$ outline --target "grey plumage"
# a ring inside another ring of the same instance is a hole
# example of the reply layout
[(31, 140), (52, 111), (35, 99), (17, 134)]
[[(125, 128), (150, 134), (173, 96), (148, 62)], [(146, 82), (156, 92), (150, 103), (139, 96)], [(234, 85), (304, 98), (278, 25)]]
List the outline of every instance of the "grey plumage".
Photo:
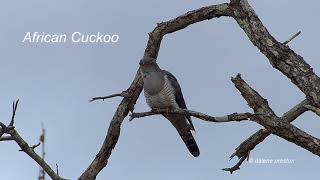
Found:
[[(186, 103), (185, 103), (180, 86), (177, 80), (174, 75), (167, 71), (160, 69), (157, 64), (155, 59), (149, 57), (145, 57), (139, 62), (140, 66), (141, 74), (143, 78), (144, 86), (144, 93), (146, 100), (147, 104), (153, 109), (162, 108), (160, 109), (169, 108), (178, 108), (187, 109)], [(163, 114), (173, 125), (177, 130), (182, 139), (193, 156), (197, 157), (200, 153), (197, 145), (192, 135), (191, 130), (195, 130), (191, 120), (190, 116), (181, 115), (177, 114)]]

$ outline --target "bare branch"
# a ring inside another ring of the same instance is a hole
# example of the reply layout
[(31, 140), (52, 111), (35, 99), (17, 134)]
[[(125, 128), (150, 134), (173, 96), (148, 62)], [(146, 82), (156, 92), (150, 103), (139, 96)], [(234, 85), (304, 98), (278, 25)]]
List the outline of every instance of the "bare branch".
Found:
[(295, 34), (293, 36), (283, 43), (284, 44), (286, 45), (295, 38), (302, 33), (301, 32), (300, 30), (299, 32), (298, 32)]
[(59, 177), (44, 160), (34, 151), (35, 146), (30, 147), (26, 141), (19, 135), (17, 131), (13, 129), (8, 132), (19, 146), (23, 152), (24, 152), (28, 155), (42, 167), (53, 180), (61, 180), (64, 178)]
[(135, 118), (139, 118), (149, 116), (161, 114), (176, 114), (189, 115), (200, 119), (205, 121), (212, 122), (218, 122), (216, 123), (223, 122), (228, 122), (237, 121), (248, 120), (254, 115), (250, 113), (235, 113), (228, 115), (219, 117), (215, 117), (207, 115), (203, 113), (190, 110), (186, 109), (156, 109), (158, 110), (154, 110), (147, 112), (133, 113), (129, 116), (131, 117), (129, 121), (131, 121)]
[(17, 101), (13, 101), (12, 112), (13, 110), (11, 120), (9, 126), (13, 126), (14, 122), (14, 120), (17, 108), (18, 102), (19, 104), (19, 98)]
[(320, 156), (320, 140), (317, 138), (310, 135), (298, 128), (288, 122), (284, 121), (277, 117), (269, 106), (267, 100), (265, 99), (253, 89), (241, 78), (240, 73), (234, 78), (232, 78), (232, 82), (234, 83), (236, 87), (241, 93), (241, 94), (248, 103), (248, 104), (254, 111), (257, 114), (253, 120), (263, 126), (269, 131), (274, 134), (305, 149), (309, 151), (318, 156)]
[[(40, 141), (39, 143), (32, 146), (30, 148), (34, 149), (33, 150), (40, 145)], [(25, 151), (22, 149), (18, 150), (21, 151)]]
[(319, 116), (320, 116), (320, 109), (311, 105), (305, 105), (304, 107), (308, 109), (309, 110), (310, 110)]
[(231, 175), (234, 171), (241, 169), (240, 168), (241, 165), (248, 156), (248, 154), (246, 154), (246, 155), (240, 158), (237, 164), (236, 164), (232, 167), (228, 168), (224, 168), (221, 170), (228, 171), (229, 171)]
[(40, 146), (41, 143), (40, 142), (37, 144), (32, 146), (31, 148), (34, 149), (39, 146)]
[(118, 96), (123, 97), (127, 97), (127, 95), (128, 95), (126, 91), (122, 91), (124, 92), (108, 95), (110, 96), (104, 96), (94, 97), (90, 100), (88, 101), (90, 102), (98, 100), (103, 100), (104, 101), (106, 99), (116, 97), (120, 97)]
[(11, 137), (13, 136), (2, 136), (4, 137), (0, 137), (0, 141), (10, 141), (15, 140)]
[(232, 0), (230, 4), (231, 11), (232, 17), (236, 20), (238, 24), (244, 31), (252, 43), (268, 58), (271, 65), (278, 70), (288, 78), (305, 94), (308, 100), (316, 107), (320, 108), (320, 78), (316, 75), (311, 67), (301, 56), (297, 54), (287, 46), (285, 44), (278, 41), (270, 34), (248, 2), (247, 0), (242, 0), (238, 1)]
[[(28, 144), (19, 134), (14, 128), (13, 124), (14, 124), (15, 117), (17, 108), (18, 106), (19, 100), (13, 102), (13, 108), (12, 115), (10, 123), (8, 127), (6, 126), (2, 123), (0, 123), (1, 128), (1, 138), (3, 140), (13, 140), (18, 144), (21, 149), (21, 151), (25, 152), (28, 155), (42, 167), (49, 175), (53, 180), (63, 180), (63, 178), (59, 177), (43, 159), (33, 150), (40, 145), (40, 141), (38, 144), (34, 145), (31, 148)], [(3, 133), (6, 133), (10, 135), (11, 136), (8, 136), (2, 137)]]
[[(266, 129), (261, 129), (252, 135), (247, 139), (240, 144), (235, 150), (236, 150), (231, 156), (231, 158), (235, 156), (235, 155), (239, 158), (243, 157), (244, 156), (250, 151), (254, 149), (256, 145), (257, 145), (260, 143), (272, 133)], [(282, 120), (287, 122), (291, 122), (295, 120), (295, 119), (306, 111), (308, 110), (303, 106), (309, 103), (309, 101), (308, 100), (304, 100), (292, 108), (281, 117)]]

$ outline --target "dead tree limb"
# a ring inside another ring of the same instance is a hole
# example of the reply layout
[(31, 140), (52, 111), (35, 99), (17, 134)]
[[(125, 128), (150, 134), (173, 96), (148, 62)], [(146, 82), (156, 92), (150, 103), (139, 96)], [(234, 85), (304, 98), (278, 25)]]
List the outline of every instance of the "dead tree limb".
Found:
[[(236, 148), (234, 153), (229, 157), (232, 158), (236, 155), (239, 159), (245, 156), (266, 138), (272, 133), (266, 129), (261, 129), (255, 133), (248, 138), (244, 141)], [(282, 120), (287, 122), (291, 122), (295, 120), (295, 119), (306, 111), (308, 110), (303, 106), (309, 103), (309, 101), (308, 100), (304, 100), (292, 108), (281, 117)]]
[(271, 65), (282, 73), (305, 94), (308, 100), (316, 107), (320, 108), (320, 79), (313, 71), (311, 67), (301, 56), (297, 54), (287, 46), (285, 44), (278, 41), (269, 33), (267, 29), (260, 20), (257, 15), (253, 9), (249, 4), (247, 0), (231, 0), (230, 7), (231, 16), (236, 20), (238, 24), (245, 32), (252, 43), (268, 58)]
[(29, 146), (27, 142), (23, 139), (15, 129), (14, 126), (15, 117), (18, 105), (19, 100), (13, 102), (13, 108), (11, 120), (8, 126), (6, 126), (2, 123), (0, 123), (1, 127), (1, 132), (5, 133), (10, 135), (9, 136), (1, 137), (3, 135), (2, 133), (0, 137), (4, 140), (12, 140), (16, 142), (21, 149), (22, 150), (19, 150), (24, 152), (40, 165), (48, 174), (53, 180), (63, 180), (63, 178), (59, 177), (45, 161), (33, 150), (40, 145), (40, 141), (37, 145)]
[(273, 111), (269, 106), (267, 100), (263, 98), (260, 94), (253, 89), (243, 80), (239, 74), (234, 78), (232, 78), (232, 81), (240, 92), (243, 97), (248, 103), (249, 107), (251, 107), (257, 115), (252, 120), (258, 123), (264, 127), (273, 134), (274, 134), (305, 149), (309, 151), (318, 156), (320, 156), (320, 141), (319, 139), (308, 134), (302, 130), (293, 125), (286, 121), (281, 120), (281, 118), (277, 117)]

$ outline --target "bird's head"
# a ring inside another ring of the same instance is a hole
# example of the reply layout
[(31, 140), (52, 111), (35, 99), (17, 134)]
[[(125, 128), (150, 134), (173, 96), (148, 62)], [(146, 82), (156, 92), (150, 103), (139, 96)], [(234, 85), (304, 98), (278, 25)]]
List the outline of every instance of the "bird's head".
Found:
[(154, 58), (148, 57), (144, 57), (140, 60), (139, 64), (142, 72), (144, 73), (158, 70), (159, 68), (159, 67), (156, 62), (156, 59)]

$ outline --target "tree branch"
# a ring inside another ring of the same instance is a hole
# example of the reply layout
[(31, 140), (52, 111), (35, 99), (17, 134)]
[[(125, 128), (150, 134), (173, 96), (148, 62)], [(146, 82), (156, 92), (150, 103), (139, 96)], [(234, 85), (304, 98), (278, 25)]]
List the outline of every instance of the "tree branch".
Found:
[(9, 141), (14, 140), (12, 136), (2, 136), (4, 137), (0, 137), (0, 141)]
[(247, 0), (231, 0), (230, 6), (232, 17), (236, 20), (238, 24), (245, 32), (252, 43), (268, 58), (271, 65), (282, 73), (288, 78), (306, 95), (308, 100), (316, 107), (320, 108), (320, 79), (313, 71), (311, 67), (301, 56), (297, 54), (287, 46), (285, 44), (278, 41), (269, 33), (267, 29), (260, 20), (257, 15), (253, 9), (249, 4)]
[(90, 98), (92, 99), (88, 101), (90, 102), (98, 100), (103, 100), (104, 101), (106, 99), (116, 97), (120, 97), (118, 96), (122, 97), (126, 97), (128, 95), (126, 91), (122, 91), (124, 92), (109, 95), (107, 96), (101, 96)]
[(308, 108), (306, 109), (310, 110), (319, 116), (320, 116), (320, 108), (315, 107), (311, 105), (308, 105), (308, 104), (303, 107)]
[[(230, 158), (234, 157), (235, 155), (239, 158), (240, 158), (244, 156), (250, 151), (254, 149), (256, 145), (257, 145), (260, 143), (272, 133), (266, 129), (261, 129), (252, 135), (247, 139), (240, 144), (235, 150), (236, 150), (235, 153), (230, 156)], [(295, 119), (306, 111), (308, 110), (304, 107), (304, 105), (309, 103), (309, 101), (308, 100), (304, 100), (292, 108), (281, 117), (282, 120), (287, 122), (291, 122), (295, 120)]]
[(246, 154), (246, 155), (240, 158), (238, 162), (239, 163), (236, 163), (233, 167), (229, 168), (224, 168), (221, 170), (225, 171), (229, 171), (231, 175), (234, 171), (239, 170), (240, 170), (240, 167), (241, 165), (248, 156), (248, 154)]
[(234, 83), (236, 87), (241, 93), (241, 94), (248, 103), (248, 104), (254, 111), (257, 114), (253, 120), (263, 126), (269, 131), (274, 134), (305, 149), (309, 151), (318, 156), (320, 156), (320, 140), (310, 135), (298, 128), (288, 122), (284, 121), (277, 117), (269, 106), (267, 100), (265, 99), (253, 89), (241, 78), (240, 73), (234, 78), (232, 78), (232, 82)]
[(135, 118), (139, 118), (149, 116), (161, 114), (176, 114), (189, 115), (205, 121), (212, 122), (220, 123), (223, 122), (232, 122), (237, 121), (248, 120), (254, 115), (250, 113), (235, 113), (228, 115), (219, 117), (215, 117), (207, 115), (203, 113), (190, 110), (186, 109), (156, 109), (158, 110), (154, 110), (147, 112), (133, 113), (129, 116), (131, 117), (129, 121), (131, 121)]
[(40, 165), (48, 174), (53, 180), (63, 180), (63, 178), (59, 177), (43, 159), (34, 151), (34, 147), (35, 148), (41, 144), (39, 143), (31, 147), (28, 144), (19, 134), (14, 128), (14, 121), (16, 113), (19, 100), (13, 102), (13, 108), (11, 120), (8, 127), (6, 126), (2, 123), (0, 123), (1, 129), (1, 133), (3, 132), (9, 134), (10, 136), (1, 137), (2, 135), (0, 136), (2, 140), (13, 140), (18, 144), (21, 149), (21, 151), (25, 152), (28, 155)]
[(288, 39), (287, 41), (283, 42), (283, 44), (287, 45), (287, 44), (299, 35), (301, 34), (301, 31), (298, 32)]

